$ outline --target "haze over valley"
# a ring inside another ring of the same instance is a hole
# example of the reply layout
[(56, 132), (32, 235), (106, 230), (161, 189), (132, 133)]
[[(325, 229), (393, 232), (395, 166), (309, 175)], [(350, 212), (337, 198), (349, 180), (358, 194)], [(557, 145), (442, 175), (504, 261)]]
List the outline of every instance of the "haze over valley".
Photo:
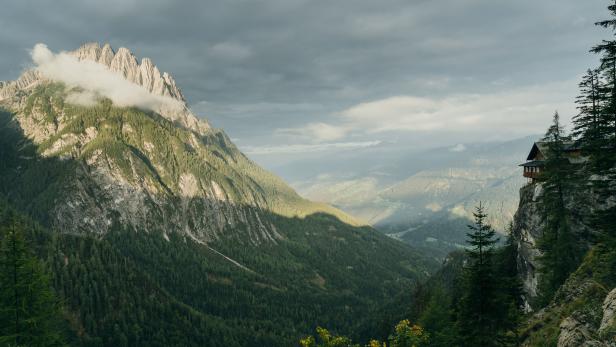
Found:
[(561, 0), (498, 2), (487, 0), (408, 0), (315, 2), (305, 0), (209, 1), (130, 0), (42, 1), (4, 2), (0, 19), (0, 347), (136, 347), (140, 346), (285, 347), (616, 347), (616, 0)]

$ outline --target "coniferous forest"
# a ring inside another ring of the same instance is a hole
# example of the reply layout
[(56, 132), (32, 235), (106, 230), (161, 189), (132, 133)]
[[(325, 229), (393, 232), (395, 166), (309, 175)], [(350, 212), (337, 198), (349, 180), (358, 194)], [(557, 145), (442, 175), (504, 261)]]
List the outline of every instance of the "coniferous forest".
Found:
[[(302, 199), (276, 177), (266, 173), (240, 152), (220, 130), (201, 130), (138, 107), (113, 105), (111, 98), (103, 98), (93, 105), (71, 106), (66, 101), (75, 90), (63, 83), (41, 82), (31, 89), (17, 91), (10, 102), (0, 103), (0, 346), (120, 346), (228, 346), (379, 347), (616, 346), (616, 104), (616, 1), (608, 7), (610, 17), (595, 24), (610, 35), (589, 50), (600, 59), (581, 79), (572, 126), (567, 130), (558, 111), (533, 149), (542, 153), (528, 160), (537, 168), (520, 191), (520, 207), (504, 234), (492, 227), (484, 200), (477, 203), (464, 233), (466, 242), (443, 260), (363, 225), (332, 207), (324, 207)], [(148, 225), (136, 226), (120, 212), (106, 207), (137, 196), (145, 202), (130, 213), (144, 213)], [(105, 230), (84, 230), (84, 225), (95, 229), (94, 215), (105, 216)], [(95, 212), (77, 219), (71, 213), (81, 208)], [(203, 227), (198, 225), (204, 210), (213, 211)], [(87, 142), (80, 142), (91, 132), (98, 134)], [(100, 159), (111, 174), (94, 164)], [(28, 127), (38, 129), (28, 136)]]

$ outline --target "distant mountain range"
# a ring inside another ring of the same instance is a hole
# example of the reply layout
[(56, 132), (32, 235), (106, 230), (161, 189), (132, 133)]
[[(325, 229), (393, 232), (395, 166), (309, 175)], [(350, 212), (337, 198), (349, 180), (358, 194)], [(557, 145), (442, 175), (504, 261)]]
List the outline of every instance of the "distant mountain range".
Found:
[[(490, 222), (499, 233), (504, 233), (514, 214), (518, 204), (519, 190), (525, 182), (518, 164), (523, 162), (534, 141), (541, 136), (536, 135), (509, 141), (464, 144), (415, 152), (399, 150), (398, 154), (385, 157), (374, 155), (366, 170), (353, 172), (340, 167), (314, 177), (296, 181), (295, 186), (303, 195), (311, 199), (329, 203), (371, 224), (392, 237), (403, 240), (413, 245), (428, 249), (440, 257), (449, 251), (463, 245), (466, 231), (466, 225), (472, 216), (474, 208), (480, 201), (487, 207)], [(347, 161), (359, 160), (351, 156)]]

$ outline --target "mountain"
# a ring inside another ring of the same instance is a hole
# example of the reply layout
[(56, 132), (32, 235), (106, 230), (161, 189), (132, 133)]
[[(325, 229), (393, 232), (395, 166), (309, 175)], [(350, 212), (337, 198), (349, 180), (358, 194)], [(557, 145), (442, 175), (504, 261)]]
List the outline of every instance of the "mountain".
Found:
[(25, 71), (17, 81), (0, 83), (0, 197), (5, 201), (3, 209), (19, 214), (31, 226), (33, 247), (52, 271), (54, 287), (65, 304), (66, 321), (75, 345), (162, 345), (262, 346), (291, 345), (319, 324), (350, 332), (357, 318), (368, 314), (379, 302), (406, 289), (429, 274), (436, 264), (408, 246), (389, 238), (331, 206), (303, 199), (279, 178), (259, 167), (239, 151), (223, 131), (192, 114), (171, 75), (160, 72), (148, 58), (139, 62), (127, 48), (113, 50), (109, 45), (87, 44), (75, 51), (53, 54), (44, 47), (35, 47), (33, 58), (38, 67)]
[[(543, 253), (538, 245), (546, 227), (546, 221), (542, 214), (545, 209), (545, 194), (544, 183), (540, 182), (526, 185), (520, 189), (520, 204), (515, 216), (513, 235), (518, 251), (518, 269), (523, 283), (525, 308), (530, 313), (528, 319), (524, 322), (521, 336), (523, 346), (557, 345), (562, 347), (585, 346), (614, 346), (616, 341), (616, 254), (613, 241), (609, 236), (601, 235), (597, 222), (600, 218), (600, 214), (614, 209), (614, 192), (616, 188), (612, 177), (591, 175), (582, 167), (579, 172), (581, 179), (572, 182), (565, 199), (565, 203), (569, 221), (576, 245), (584, 255), (580, 265), (558, 290), (547, 306), (543, 307), (537, 302), (540, 295), (541, 258)], [(606, 188), (610, 197), (601, 199), (600, 190), (596, 188), (596, 183), (601, 181), (609, 184)]]
[[(38, 70), (26, 72), (21, 78), (2, 89), (3, 103), (14, 115), (15, 124), (32, 143), (43, 158), (80, 159), (85, 166), (78, 167), (72, 180), (65, 177), (58, 191), (46, 193), (53, 196), (56, 206), (48, 214), (50, 224), (75, 232), (94, 230), (103, 234), (117, 222), (148, 230), (159, 226), (160, 221), (170, 223), (166, 228), (181, 230), (201, 242), (216, 238), (226, 225), (234, 226), (241, 222), (250, 225), (251, 238), (255, 243), (279, 238), (275, 228), (261, 222), (249, 208), (266, 210), (286, 216), (304, 216), (317, 212), (329, 213), (351, 223), (350, 217), (323, 204), (316, 204), (301, 198), (280, 179), (256, 166), (236, 148), (223, 131), (211, 128), (207, 122), (197, 119), (187, 108), (173, 79), (166, 73), (161, 76), (156, 67), (146, 58), (138, 65), (134, 56), (124, 47), (114, 54), (108, 45), (87, 44), (70, 54), (81, 61), (96, 62), (155, 95), (167, 97), (179, 107), (173, 108), (166, 104), (156, 105), (153, 114), (130, 108), (118, 109), (104, 99), (93, 105), (70, 104), (84, 91), (46, 80)], [(63, 225), (63, 220), (70, 220), (69, 224)]]
[(381, 162), (371, 162), (373, 170), (359, 171), (353, 177), (340, 171), (303, 180), (295, 185), (304, 195), (314, 200), (327, 202), (373, 225), (378, 229), (393, 237), (427, 250), (440, 258), (464, 244), (466, 227), (478, 202), (482, 201), (487, 209), (489, 221), (499, 232), (504, 233), (508, 225), (512, 220), (518, 204), (518, 190), (525, 182), (517, 165), (523, 161), (536, 136), (530, 136), (510, 141), (463, 144), (446, 148), (441, 148), (401, 154)]

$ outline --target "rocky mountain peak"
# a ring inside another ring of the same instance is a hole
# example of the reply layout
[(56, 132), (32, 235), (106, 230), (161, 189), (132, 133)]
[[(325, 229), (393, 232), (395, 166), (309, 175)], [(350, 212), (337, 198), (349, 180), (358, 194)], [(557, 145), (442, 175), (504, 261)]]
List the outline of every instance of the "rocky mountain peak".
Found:
[(140, 64), (132, 52), (127, 48), (121, 47), (115, 52), (108, 42), (101, 47), (99, 43), (94, 42), (92, 43), (86, 43), (76, 50), (69, 53), (81, 60), (90, 60), (107, 66), (110, 70), (120, 74), (130, 82), (140, 85), (153, 94), (157, 95), (170, 97), (180, 101), (185, 102), (184, 97), (172, 76), (165, 72), (161, 74), (160, 70), (157, 67), (149, 58), (143, 58)]
[(18, 91), (30, 88), (38, 84), (42, 77), (38, 71), (33, 69), (25, 71), (17, 80), (11, 81), (0, 81), (0, 101), (7, 99), (15, 95)]
[[(147, 92), (156, 97), (170, 98), (172, 100), (162, 101), (156, 106), (151, 109), (178, 125), (202, 135), (211, 129), (209, 124), (204, 119), (200, 119), (191, 112), (186, 104), (185, 98), (171, 75), (167, 73), (161, 73), (157, 66), (148, 58), (143, 58), (140, 63), (132, 52), (128, 48), (122, 47), (115, 51), (108, 42), (102, 46), (96, 42), (91, 42), (83, 45), (77, 49), (66, 53), (82, 61), (91, 61), (102, 65), (111, 71), (118, 74), (128, 81), (141, 87)], [(26, 70), (16, 81), (0, 82), (0, 100), (8, 104), (19, 104), (21, 100), (32, 92), (33, 88), (40, 84), (50, 80), (48, 76), (41, 73), (39, 67)]]
[[(64, 164), (76, 160), (84, 165), (66, 169), (73, 173), (61, 181), (54, 204), (46, 212), (49, 225), (72, 233), (93, 232), (104, 234), (119, 224), (141, 230), (176, 231), (200, 243), (217, 240), (232, 227), (246, 235), (238, 238), (248, 243), (277, 242), (284, 237), (268, 219), (273, 214), (287, 217), (306, 216), (317, 213), (330, 214), (345, 222), (356, 224), (353, 219), (326, 205), (305, 200), (278, 178), (257, 166), (239, 151), (223, 131), (210, 128), (206, 122), (194, 116), (188, 108), (173, 78), (167, 73), (162, 73), (149, 58), (138, 60), (127, 47), (114, 51), (109, 44), (88, 43), (74, 51), (55, 54), (46, 47), (39, 47), (43, 59), (32, 59), (38, 66), (25, 72), (18, 80), (0, 84), (0, 106), (8, 110), (15, 125), (36, 150), (42, 161), (60, 159)], [(126, 91), (134, 103), (124, 103), (110, 91)], [(94, 93), (94, 104), (80, 104), (74, 98)], [(98, 103), (97, 95), (110, 101), (111, 105)], [(81, 73), (81, 79), (64, 79), (64, 75), (74, 76)]]

